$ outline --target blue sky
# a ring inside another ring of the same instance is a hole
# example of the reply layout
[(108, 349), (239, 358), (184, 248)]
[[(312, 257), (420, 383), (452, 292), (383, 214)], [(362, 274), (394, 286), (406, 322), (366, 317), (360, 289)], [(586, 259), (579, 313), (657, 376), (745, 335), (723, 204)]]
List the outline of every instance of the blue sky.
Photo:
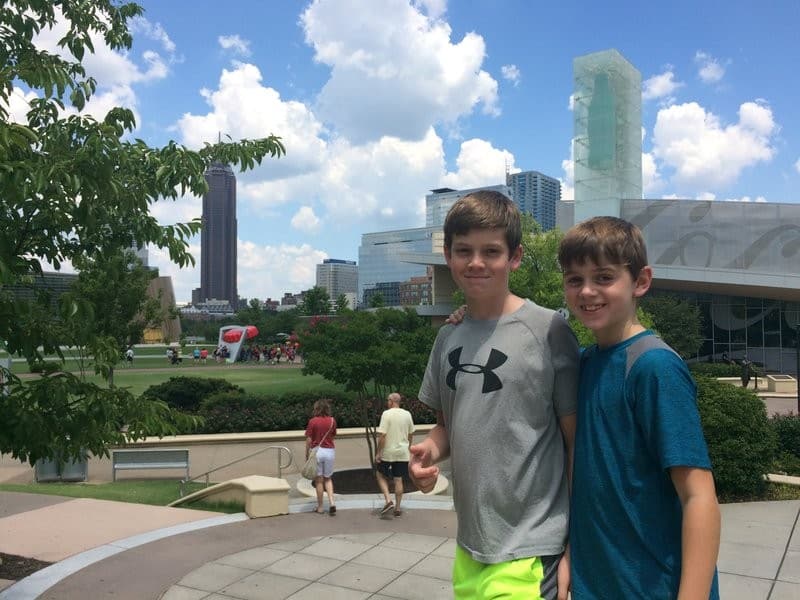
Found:
[[(563, 180), (563, 197), (571, 198), (572, 58), (582, 54), (615, 47), (641, 72), (643, 81), (643, 172), (646, 197), (677, 197), (737, 201), (800, 202), (800, 85), (797, 77), (799, 5), (798, 0), (674, 2), (551, 3), (522, 0), (241, 0), (223, 3), (207, 0), (144, 0), (145, 16), (134, 24), (134, 46), (124, 55), (100, 49), (86, 64), (99, 83), (98, 94), (86, 110), (100, 116), (114, 104), (133, 108), (139, 125), (135, 135), (156, 146), (173, 139), (194, 148), (216, 139), (218, 132), (235, 137), (283, 136), (288, 155), (238, 177), (239, 294), (246, 297), (273, 298), (314, 285), (315, 265), (324, 258), (357, 260), (361, 233), (424, 225), (424, 196), (432, 187), (470, 187), (503, 183), (505, 169), (537, 170)], [(187, 301), (199, 284), (199, 236), (192, 244), (198, 267), (180, 270), (155, 249), (149, 260), (172, 277), (178, 301)], [(200, 216), (200, 198), (158, 202), (153, 210), (164, 224)], [(24, 114), (24, 89), (12, 101), (12, 114)], [(41, 45), (52, 48), (57, 31), (41, 38)]]

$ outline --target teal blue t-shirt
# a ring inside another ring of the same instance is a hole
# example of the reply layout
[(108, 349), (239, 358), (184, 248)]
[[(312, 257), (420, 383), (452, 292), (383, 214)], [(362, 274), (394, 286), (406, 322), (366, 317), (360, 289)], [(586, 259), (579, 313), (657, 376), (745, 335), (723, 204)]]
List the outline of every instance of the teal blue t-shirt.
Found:
[[(649, 330), (608, 348), (591, 347), (584, 351), (581, 362), (571, 517), (569, 534), (572, 571), (572, 600), (666, 600), (676, 598), (680, 580), (682, 507), (667, 469), (677, 466), (711, 469), (696, 402), (696, 386), (683, 360)], [(716, 572), (710, 599), (719, 599)]]

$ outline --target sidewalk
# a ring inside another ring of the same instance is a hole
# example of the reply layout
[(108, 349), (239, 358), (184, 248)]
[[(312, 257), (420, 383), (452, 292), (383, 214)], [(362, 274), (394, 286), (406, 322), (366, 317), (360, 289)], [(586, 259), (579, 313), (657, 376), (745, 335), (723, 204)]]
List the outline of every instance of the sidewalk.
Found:
[[(404, 499), (402, 516), (383, 519), (376, 514), (383, 500), (376, 495), (338, 496), (336, 517), (311, 513), (315, 501), (293, 496), (289, 515), (251, 521), (244, 516), (100, 501), (89, 501), (0, 491), (0, 551), (59, 562), (1, 591), (0, 600), (114, 598), (118, 600), (259, 599), (319, 599), (429, 600), (452, 598), (449, 583), (457, 521), (449, 497)], [(726, 600), (800, 600), (800, 501), (724, 505), (722, 542), (719, 563), (722, 597)]]

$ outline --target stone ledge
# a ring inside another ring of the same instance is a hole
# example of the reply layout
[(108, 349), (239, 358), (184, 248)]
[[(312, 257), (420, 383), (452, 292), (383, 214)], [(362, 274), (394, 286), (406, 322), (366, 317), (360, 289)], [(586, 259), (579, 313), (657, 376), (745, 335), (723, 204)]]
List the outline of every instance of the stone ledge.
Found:
[(778, 483), (790, 485), (795, 486), (800, 486), (800, 477), (784, 475), (776, 474), (767, 474), (763, 477), (768, 481), (774, 483)]
[(198, 500), (203, 499), (213, 502), (238, 502), (245, 505), (245, 511), (250, 518), (257, 518), (273, 516), (289, 513), (289, 491), (291, 487), (285, 479), (256, 475), (252, 475), (222, 482), (188, 495), (169, 504), (169, 506), (177, 506)]

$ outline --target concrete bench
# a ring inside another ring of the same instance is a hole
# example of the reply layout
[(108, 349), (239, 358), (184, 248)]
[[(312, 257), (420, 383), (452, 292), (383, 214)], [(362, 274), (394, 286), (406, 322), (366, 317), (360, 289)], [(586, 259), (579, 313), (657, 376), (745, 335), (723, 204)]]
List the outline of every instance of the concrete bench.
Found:
[(112, 451), (112, 480), (116, 482), (117, 471), (122, 470), (176, 469), (183, 469), (185, 473), (185, 479), (189, 479), (189, 449), (158, 449), (121, 449)]

